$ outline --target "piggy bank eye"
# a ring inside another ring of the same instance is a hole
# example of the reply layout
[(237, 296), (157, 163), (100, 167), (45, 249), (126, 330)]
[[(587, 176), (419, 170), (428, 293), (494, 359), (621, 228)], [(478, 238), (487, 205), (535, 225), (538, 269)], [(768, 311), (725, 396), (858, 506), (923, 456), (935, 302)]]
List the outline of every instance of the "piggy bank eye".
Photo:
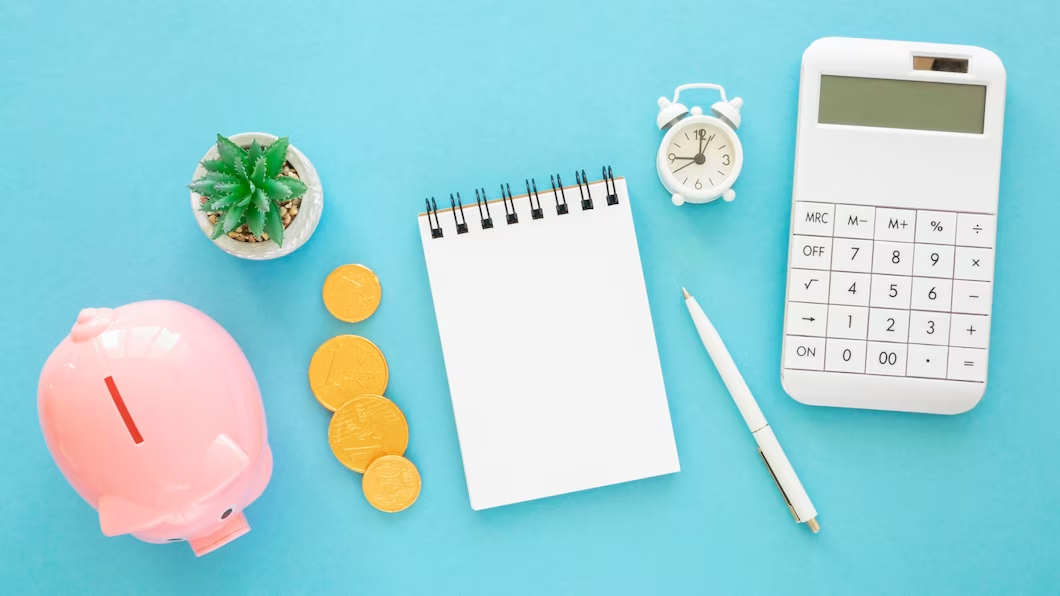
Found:
[(181, 541), (184, 539), (180, 538), (169, 538), (168, 540), (167, 538), (167, 542), (172, 542)]
[(223, 520), (228, 518), (233, 512), (234, 511), (230, 508), (223, 513), (222, 512), (221, 519)]

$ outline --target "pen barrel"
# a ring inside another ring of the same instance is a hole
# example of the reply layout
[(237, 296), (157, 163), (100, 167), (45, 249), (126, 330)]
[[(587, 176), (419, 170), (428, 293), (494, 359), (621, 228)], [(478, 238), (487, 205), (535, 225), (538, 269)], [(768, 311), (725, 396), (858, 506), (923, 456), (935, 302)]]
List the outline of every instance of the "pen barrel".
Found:
[(797, 522), (802, 523), (817, 517), (817, 512), (769, 425), (753, 433), (763, 458)]
[(716, 330), (694, 298), (690, 297), (685, 301), (701, 340), (746, 423), (750, 430), (754, 432), (768, 425), (751, 392)]

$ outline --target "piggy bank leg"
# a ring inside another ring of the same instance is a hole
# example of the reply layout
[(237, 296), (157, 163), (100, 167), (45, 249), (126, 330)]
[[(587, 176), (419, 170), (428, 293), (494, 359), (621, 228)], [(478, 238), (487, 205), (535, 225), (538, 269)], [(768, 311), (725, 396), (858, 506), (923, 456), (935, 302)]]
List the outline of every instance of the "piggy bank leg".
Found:
[(197, 537), (191, 538), (188, 541), (196, 556), (201, 556), (219, 548), (250, 531), (250, 526), (241, 512), (232, 514), (221, 524), (217, 526), (208, 534)]

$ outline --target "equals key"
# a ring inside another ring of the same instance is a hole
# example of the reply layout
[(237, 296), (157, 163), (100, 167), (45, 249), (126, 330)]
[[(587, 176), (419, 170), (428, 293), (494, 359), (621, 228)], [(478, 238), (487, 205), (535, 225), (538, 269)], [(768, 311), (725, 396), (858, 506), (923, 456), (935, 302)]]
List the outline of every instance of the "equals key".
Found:
[(950, 347), (949, 362), (947, 378), (954, 380), (977, 382), (982, 382), (986, 381), (987, 365), (987, 351), (983, 349), (975, 349)]

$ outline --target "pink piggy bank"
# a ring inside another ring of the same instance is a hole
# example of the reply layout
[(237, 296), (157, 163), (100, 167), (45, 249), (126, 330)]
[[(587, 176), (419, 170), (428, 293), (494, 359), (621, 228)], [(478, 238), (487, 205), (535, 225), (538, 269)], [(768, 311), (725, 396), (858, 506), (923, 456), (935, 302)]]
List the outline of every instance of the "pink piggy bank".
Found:
[(262, 494), (270, 478), (273, 466), (262, 402), (253, 371), (236, 342), (218, 323), (194, 308), (172, 301), (145, 301), (112, 309), (87, 309), (81, 312), (73, 329), (48, 358), (41, 373), (38, 392), (39, 417), (48, 448), (62, 472), (81, 497), (97, 510), (102, 531), (107, 537), (130, 533), (141, 540), (154, 543), (187, 540), (197, 557), (222, 546), (250, 530), (242, 510)]

